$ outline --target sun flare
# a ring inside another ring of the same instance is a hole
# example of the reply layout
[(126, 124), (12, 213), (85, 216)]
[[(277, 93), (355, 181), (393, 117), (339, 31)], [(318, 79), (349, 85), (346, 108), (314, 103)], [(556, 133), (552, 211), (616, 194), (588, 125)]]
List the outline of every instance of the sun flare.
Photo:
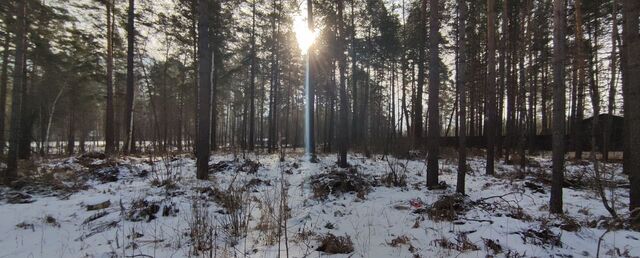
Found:
[(306, 19), (302, 15), (297, 15), (294, 19), (293, 28), (295, 32), (298, 45), (303, 55), (307, 53), (308, 50), (314, 42), (317, 36), (317, 31), (312, 31), (308, 26)]

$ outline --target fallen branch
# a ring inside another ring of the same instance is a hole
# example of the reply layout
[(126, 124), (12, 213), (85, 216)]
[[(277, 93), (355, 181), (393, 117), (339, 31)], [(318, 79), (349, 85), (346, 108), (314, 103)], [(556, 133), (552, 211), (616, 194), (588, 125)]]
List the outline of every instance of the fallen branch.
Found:
[(479, 199), (475, 201), (473, 201), (473, 203), (477, 203), (484, 202), (487, 200), (493, 199), (495, 198), (499, 198), (505, 201), (505, 202), (509, 202), (503, 198), (509, 195), (521, 193), (522, 192), (512, 192), (501, 195), (491, 196)]
[(602, 242), (605, 235), (610, 232), (610, 228), (609, 228), (599, 237), (598, 242), (596, 258), (599, 258), (600, 249), (601, 245), (601, 241)]

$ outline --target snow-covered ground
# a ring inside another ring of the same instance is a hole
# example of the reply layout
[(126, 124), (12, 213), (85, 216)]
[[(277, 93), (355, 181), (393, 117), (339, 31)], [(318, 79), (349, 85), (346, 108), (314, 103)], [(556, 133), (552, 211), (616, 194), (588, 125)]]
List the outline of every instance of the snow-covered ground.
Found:
[[(211, 156), (211, 181), (195, 180), (195, 162), (190, 156), (160, 157), (128, 157), (110, 161), (97, 158), (79, 157), (41, 161), (26, 170), (33, 171), (19, 190), (0, 187), (0, 257), (236, 257), (315, 257), (328, 254), (317, 250), (322, 245), (320, 239), (329, 234), (350, 239), (353, 251), (334, 257), (484, 257), (488, 255), (515, 257), (595, 257), (599, 250), (600, 257), (640, 256), (640, 233), (609, 225), (608, 214), (590, 183), (593, 178), (590, 164), (568, 162), (567, 185), (564, 189), (565, 216), (553, 216), (548, 213), (550, 166), (549, 157), (533, 157), (528, 172), (520, 173), (514, 166), (498, 163), (496, 176), (484, 176), (484, 157), (470, 157), (466, 198), (454, 197), (457, 160), (441, 158), (440, 180), (449, 185), (443, 189), (430, 190), (425, 187), (426, 165), (423, 160), (397, 160), (391, 157), (350, 155), (349, 160), (354, 169), (342, 174), (368, 181), (372, 186), (370, 191), (340, 193), (338, 189), (330, 188), (329, 195), (322, 199), (323, 190), (311, 182), (326, 182), (319, 175), (343, 171), (335, 167), (335, 155), (319, 156), (319, 163), (308, 163), (298, 154), (289, 154), (282, 163), (277, 155), (249, 155), (244, 158), (225, 153)], [(613, 190), (607, 187), (607, 195), (621, 216), (627, 216), (628, 183), (618, 164), (607, 164), (604, 170), (607, 183), (619, 185)], [(392, 169), (399, 178), (406, 176), (406, 187), (385, 184)]]

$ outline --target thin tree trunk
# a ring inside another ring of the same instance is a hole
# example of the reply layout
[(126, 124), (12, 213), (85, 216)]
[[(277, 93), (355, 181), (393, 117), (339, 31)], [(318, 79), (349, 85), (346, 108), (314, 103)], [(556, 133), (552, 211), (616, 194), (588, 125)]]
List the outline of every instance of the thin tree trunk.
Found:
[[(312, 160), (315, 160), (315, 123), (314, 119), (315, 109), (315, 70), (315, 60), (314, 55), (313, 46), (310, 46), (307, 53), (308, 85), (307, 103), (308, 107), (308, 113), (306, 114), (306, 118), (308, 122), (308, 131), (304, 133), (307, 137), (309, 152)], [(309, 30), (313, 30), (314, 26), (313, 13), (313, 0), (307, 0), (307, 12), (308, 24)]]
[[(600, 108), (600, 95), (597, 82), (594, 78), (596, 72), (592, 69), (597, 63), (596, 61), (594, 65), (593, 59), (596, 51), (594, 48), (597, 48), (597, 36), (594, 45), (589, 47), (589, 55), (590, 65), (589, 63), (590, 85), (591, 101), (593, 112), (590, 141), (591, 147), (590, 154), (590, 158), (593, 165), (596, 182), (596, 189), (606, 210), (614, 217), (618, 217), (614, 208), (610, 206), (609, 202), (605, 193), (600, 170), (600, 166), (596, 156), (598, 150), (597, 145), (598, 127), (600, 124), (599, 118)], [(591, 41), (591, 28), (589, 25), (589, 41)]]
[(256, 1), (254, 0), (252, 3), (252, 16), (251, 45), (250, 54), (251, 58), (250, 83), (249, 96), (250, 108), (248, 121), (249, 123), (249, 129), (248, 150), (253, 152), (255, 143), (254, 144), (255, 138), (255, 97), (256, 63), (256, 24)]
[[(114, 112), (113, 95), (113, 21), (112, 8), (114, 7), (113, 0), (107, 0), (106, 7), (107, 17), (107, 75), (106, 82), (107, 86), (106, 93), (107, 94), (105, 116), (105, 154), (111, 154), (115, 151), (114, 124), (115, 117)], [(49, 127), (46, 131), (48, 136)]]
[[(10, 32), (6, 31), (3, 46), (2, 66), (1, 70), (0, 81), (0, 155), (4, 153), (5, 145), (5, 132), (6, 108), (8, 81), (8, 68), (9, 58), (10, 50), (9, 52), (10, 40)], [(8, 17), (5, 20), (5, 24), (7, 27), (10, 26), (10, 21)]]
[[(463, 0), (459, 0), (458, 3), (459, 12), (458, 23), (458, 33), (459, 35), (457, 44), (458, 52), (458, 65), (457, 78), (459, 102), (460, 130), (458, 141), (459, 142), (458, 151), (458, 166), (456, 192), (461, 194), (465, 194), (466, 157), (466, 86), (466, 59), (467, 55), (466, 44), (466, 26), (465, 24), (467, 12), (467, 3)], [(488, 0), (488, 8), (490, 13), (494, 4), (493, 0)], [(491, 26), (491, 12), (489, 15), (489, 26)]]
[(45, 146), (44, 149), (44, 153), (46, 156), (49, 152), (49, 139), (51, 126), (53, 121), (53, 117), (56, 109), (57, 103), (62, 95), (67, 84), (63, 84), (63, 86), (59, 91), (55, 98), (51, 106), (49, 109), (48, 119), (45, 133), (44, 142)]
[(417, 88), (414, 102), (413, 133), (415, 148), (419, 147), (422, 137), (423, 130), (422, 121), (423, 117), (422, 112), (423, 112), (422, 99), (425, 76), (425, 69), (424, 65), (426, 56), (425, 50), (426, 38), (426, 22), (427, 16), (426, 12), (427, 0), (421, 0), (420, 19), (420, 26), (418, 30), (419, 38), (418, 49), (418, 61)]
[(496, 106), (496, 96), (495, 51), (495, 0), (487, 0), (488, 26), (487, 41), (487, 66), (488, 72), (487, 85), (488, 89), (487, 93), (488, 103), (488, 115), (489, 121), (488, 121), (485, 133), (487, 137), (487, 155), (486, 174), (490, 175), (494, 175), (495, 150), (496, 130), (497, 121)]
[(613, 114), (616, 108), (615, 102), (616, 88), (616, 82), (617, 51), (616, 53), (617, 47), (616, 41), (618, 37), (617, 12), (617, 0), (612, 0), (612, 28), (611, 41), (610, 72), (611, 76), (609, 85), (608, 108), (608, 116), (604, 127), (603, 134), (603, 159), (605, 162), (609, 161), (609, 154), (611, 134), (612, 129), (613, 125)]
[(582, 159), (582, 130), (581, 125), (584, 118), (584, 87), (585, 82), (584, 80), (585, 76), (584, 67), (585, 69), (584, 61), (585, 57), (583, 51), (584, 42), (583, 38), (582, 21), (582, 0), (575, 0), (574, 6), (575, 4), (576, 49), (576, 54), (574, 58), (576, 58), (577, 80), (577, 91), (576, 116), (574, 119), (572, 131), (573, 131), (573, 142), (576, 159)]
[(339, 79), (340, 87), (339, 91), (340, 97), (340, 114), (339, 121), (340, 125), (338, 163), (339, 167), (348, 167), (347, 153), (349, 137), (348, 136), (348, 111), (349, 107), (346, 89), (346, 68), (347, 70), (346, 56), (344, 53), (344, 48), (346, 44), (346, 32), (343, 18), (344, 0), (337, 0), (338, 22), (338, 38), (337, 42), (339, 49), (338, 53)]
[(499, 75), (500, 73), (499, 82), (499, 96), (497, 117), (496, 126), (497, 139), (496, 146), (496, 154), (497, 158), (501, 158), (503, 154), (503, 145), (504, 141), (503, 134), (503, 121), (504, 101), (504, 97), (506, 85), (507, 63), (506, 64), (507, 56), (507, 43), (509, 38), (508, 31), (508, 0), (504, 0), (502, 7), (502, 38), (499, 42), (500, 46)]

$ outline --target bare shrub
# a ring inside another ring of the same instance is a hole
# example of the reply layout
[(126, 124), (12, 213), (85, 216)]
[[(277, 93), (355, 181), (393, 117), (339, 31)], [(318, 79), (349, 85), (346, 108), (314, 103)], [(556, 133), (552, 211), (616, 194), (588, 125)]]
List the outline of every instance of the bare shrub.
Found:
[(190, 239), (191, 237), (192, 251), (193, 255), (199, 255), (213, 252), (215, 249), (215, 242), (217, 235), (217, 227), (212, 216), (209, 212), (207, 204), (198, 198), (193, 198), (191, 204), (191, 215), (188, 219), (189, 233)]
[(215, 190), (214, 201), (225, 209), (224, 215), (219, 217), (219, 222), (222, 227), (222, 231), (229, 241), (232, 247), (238, 243), (238, 240), (246, 236), (248, 229), (248, 223), (250, 216), (250, 212), (252, 208), (252, 204), (249, 192), (246, 188), (243, 187), (235, 188), (232, 183), (226, 191)]
[(381, 182), (385, 185), (389, 187), (393, 186), (396, 187), (407, 187), (407, 167), (408, 161), (402, 163), (396, 160), (393, 161), (387, 158), (388, 170), (386, 174), (381, 178)]
[[(149, 161), (151, 164), (151, 173), (152, 177), (151, 185), (159, 187), (163, 187), (167, 190), (175, 189), (177, 187), (176, 184), (178, 177), (178, 169), (174, 161), (179, 160), (175, 156), (165, 151), (160, 157), (160, 162), (156, 163), (153, 156), (149, 156)], [(158, 167), (159, 163), (162, 166)]]
[(279, 224), (280, 221), (279, 216), (280, 216), (279, 212), (280, 210), (278, 206), (280, 202), (279, 189), (275, 188), (270, 191), (265, 191), (262, 196), (262, 197), (258, 203), (258, 207), (261, 213), (256, 229), (262, 232), (265, 236), (265, 241), (267, 245), (272, 245), (279, 240), (279, 235), (280, 231)]

